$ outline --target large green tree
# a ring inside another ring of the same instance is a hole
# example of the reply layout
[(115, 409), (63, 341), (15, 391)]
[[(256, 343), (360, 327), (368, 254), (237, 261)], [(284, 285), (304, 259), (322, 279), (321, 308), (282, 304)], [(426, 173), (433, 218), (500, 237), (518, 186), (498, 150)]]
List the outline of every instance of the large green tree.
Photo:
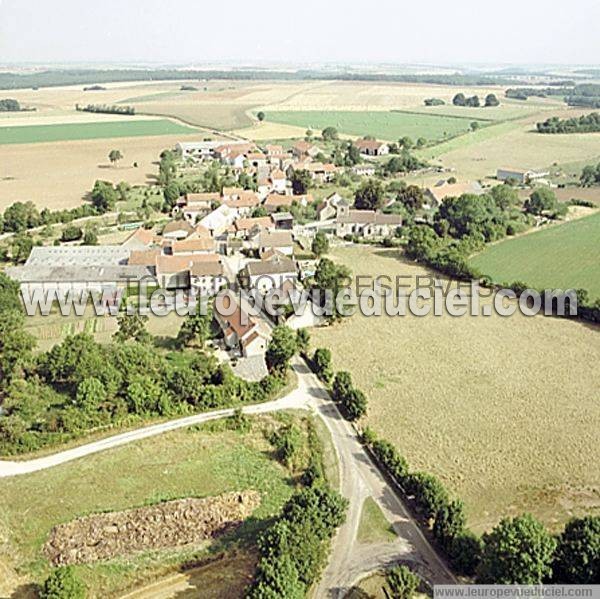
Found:
[(586, 517), (572, 519), (567, 524), (563, 532), (559, 537), (553, 567), (554, 575), (553, 582), (567, 584), (600, 584), (600, 516), (584, 516)]
[(355, 207), (360, 210), (375, 210), (380, 208), (383, 201), (384, 191), (381, 182), (375, 179), (367, 179), (361, 183), (355, 193)]
[(280, 325), (273, 329), (271, 340), (268, 345), (265, 358), (269, 371), (284, 375), (289, 366), (290, 361), (297, 351), (297, 340), (295, 332), (287, 326)]
[(551, 564), (557, 543), (543, 525), (529, 514), (513, 518), (505, 518), (490, 532), (483, 536), (484, 546), (481, 561), (477, 574), (477, 582), (484, 584), (540, 584), (549, 578), (552, 572)]

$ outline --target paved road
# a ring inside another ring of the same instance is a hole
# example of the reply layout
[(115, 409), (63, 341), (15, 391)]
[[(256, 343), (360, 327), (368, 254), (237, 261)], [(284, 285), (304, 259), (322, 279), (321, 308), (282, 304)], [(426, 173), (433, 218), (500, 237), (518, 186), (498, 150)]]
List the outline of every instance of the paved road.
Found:
[[(432, 584), (452, 584), (457, 581), (428, 542), (400, 499), (387, 483), (358, 440), (353, 428), (341, 415), (322, 384), (304, 363), (296, 363), (295, 367), (310, 396), (310, 405), (324, 421), (330, 431), (338, 457), (342, 495), (350, 500), (346, 522), (340, 529), (334, 541), (329, 562), (316, 593), (317, 598), (340, 597), (361, 577), (376, 569), (402, 560), (413, 562), (417, 570)], [(398, 535), (397, 539), (389, 543), (362, 545), (356, 542), (363, 502), (368, 496), (373, 498)]]
[[(233, 415), (233, 409), (223, 409), (195, 415), (153, 425), (116, 435), (47, 456), (25, 461), (0, 461), (0, 478), (11, 476), (22, 475), (46, 469), (106, 450), (167, 432)], [(281, 410), (306, 408), (307, 400), (306, 396), (298, 388), (280, 399), (242, 408), (245, 414), (259, 414)]]
[[(376, 569), (402, 560), (413, 562), (415, 566), (430, 583), (449, 584), (457, 582), (427, 541), (400, 499), (390, 487), (357, 439), (354, 429), (341, 415), (322, 384), (301, 359), (294, 358), (293, 367), (298, 376), (298, 387), (281, 399), (246, 407), (242, 410), (248, 414), (258, 414), (287, 409), (309, 409), (322, 418), (331, 434), (338, 459), (341, 492), (350, 502), (346, 521), (334, 539), (330, 561), (316, 592), (318, 598), (341, 597), (359, 578)], [(117, 435), (51, 455), (27, 461), (9, 462), (0, 460), (0, 477), (23, 475), (52, 467), (105, 450), (181, 428), (229, 416), (233, 413), (233, 409), (223, 409), (154, 425)], [(363, 502), (368, 496), (373, 498), (397, 533), (397, 539), (388, 543), (363, 545), (356, 542)]]

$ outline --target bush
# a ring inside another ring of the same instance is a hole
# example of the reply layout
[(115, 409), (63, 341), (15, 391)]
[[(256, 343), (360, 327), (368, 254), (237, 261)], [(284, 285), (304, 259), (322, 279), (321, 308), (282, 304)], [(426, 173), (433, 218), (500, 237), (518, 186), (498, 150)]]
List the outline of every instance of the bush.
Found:
[(85, 599), (86, 593), (85, 587), (81, 581), (77, 578), (72, 567), (68, 566), (58, 568), (53, 571), (46, 580), (41, 590), (40, 595), (40, 599)]
[(332, 360), (331, 351), (326, 348), (317, 348), (314, 353), (312, 362), (315, 372), (319, 378), (319, 379), (328, 384), (331, 380), (333, 375), (332, 368)]
[(600, 516), (587, 516), (582, 518), (576, 518), (569, 521), (559, 538), (553, 566), (554, 577), (552, 582), (566, 584), (597, 584), (600, 580)]
[(422, 472), (417, 472), (409, 475), (406, 479), (406, 492), (414, 496), (415, 501), (419, 509), (427, 519), (433, 518), (441, 508), (448, 505), (449, 501), (448, 493), (440, 481), (434, 476), (428, 473)]
[(78, 240), (83, 237), (83, 230), (79, 227), (72, 225), (70, 225), (64, 228), (61, 235), (61, 242), (68, 242)]
[(383, 440), (377, 440), (372, 443), (371, 449), (379, 462), (383, 464), (388, 472), (399, 484), (403, 485), (408, 475), (409, 469), (408, 463), (404, 457), (400, 456), (395, 447), (390, 442)]
[(387, 590), (386, 595), (393, 599), (411, 599), (414, 595), (420, 583), (420, 578), (405, 565), (392, 567), (386, 574), (386, 584)]
[(452, 540), (451, 544), (448, 551), (451, 558), (452, 565), (458, 574), (468, 576), (474, 575), (479, 565), (481, 559), (482, 545), (482, 539), (470, 531), (466, 530)]
[(505, 518), (490, 532), (483, 536), (483, 549), (481, 561), (477, 571), (477, 581), (481, 584), (524, 584), (535, 585), (543, 583), (552, 573), (551, 565), (554, 551), (556, 547), (556, 541), (548, 532), (543, 525), (529, 514), (511, 519)]

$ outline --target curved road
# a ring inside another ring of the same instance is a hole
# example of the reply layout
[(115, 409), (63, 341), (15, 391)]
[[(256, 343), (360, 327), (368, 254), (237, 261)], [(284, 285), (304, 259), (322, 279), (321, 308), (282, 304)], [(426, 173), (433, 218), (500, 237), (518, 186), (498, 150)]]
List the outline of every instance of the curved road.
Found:
[[(337, 455), (342, 495), (350, 501), (346, 520), (334, 539), (329, 563), (315, 593), (318, 598), (341, 597), (359, 578), (376, 569), (402, 560), (411, 562), (431, 584), (453, 584), (456, 580), (424, 536), (417, 523), (413, 520), (402, 501), (390, 487), (360, 443), (353, 428), (341, 415), (323, 385), (300, 358), (295, 358), (292, 365), (298, 376), (298, 387), (283, 398), (243, 408), (245, 414), (258, 414), (287, 409), (309, 409), (322, 419), (330, 432)], [(123, 433), (54, 454), (26, 461), (0, 461), (0, 477), (23, 475), (52, 467), (102, 451), (177, 429), (233, 415), (233, 409), (224, 409), (182, 418)], [(364, 545), (356, 542), (363, 502), (368, 496), (373, 498), (398, 535), (393, 542)]]

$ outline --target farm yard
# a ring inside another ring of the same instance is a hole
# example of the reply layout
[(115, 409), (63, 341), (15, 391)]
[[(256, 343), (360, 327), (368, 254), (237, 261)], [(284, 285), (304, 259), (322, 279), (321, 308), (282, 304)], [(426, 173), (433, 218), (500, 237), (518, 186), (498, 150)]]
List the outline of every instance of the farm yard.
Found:
[[(356, 136), (370, 135), (378, 139), (393, 141), (405, 136), (415, 139), (422, 137), (430, 141), (438, 141), (448, 137), (452, 137), (469, 131), (471, 122), (475, 119), (393, 111), (389, 112), (379, 111), (366, 112), (360, 111), (274, 111), (266, 113), (266, 119), (278, 123), (319, 131), (328, 126), (334, 126), (340, 133)], [(480, 126), (487, 125), (486, 121), (477, 121)]]
[[(600, 510), (600, 449), (596, 441), (600, 420), (597, 391), (600, 386), (600, 372), (590, 366), (600, 359), (597, 331), (582, 323), (549, 317), (456, 317), (447, 316), (366, 317), (358, 314), (338, 324), (311, 332), (313, 346), (331, 348), (335, 370), (348, 370), (370, 400), (366, 423), (379, 435), (393, 442), (415, 470), (420, 469), (438, 475), (450, 490), (465, 501), (470, 526), (479, 531), (493, 527), (501, 517), (529, 511), (555, 530), (571, 516)], [(429, 274), (425, 268), (404, 260), (397, 250), (353, 246), (335, 249), (332, 257), (350, 267), (355, 275), (412, 276)]]
[(557, 225), (512, 239), (508, 239), (491, 245), (470, 260), (471, 265), (478, 269), (497, 283), (523, 281), (535, 288), (546, 289), (552, 288), (569, 289), (583, 288), (588, 290), (591, 299), (600, 299), (600, 212), (566, 223)]
[[(261, 520), (277, 512), (292, 493), (289, 471), (273, 459), (270, 445), (262, 430), (272, 430), (277, 421), (269, 417), (254, 418), (253, 431), (243, 434), (228, 430), (224, 422), (172, 432), (27, 476), (1, 480), (0, 495), (0, 595), (9, 594), (22, 584), (43, 578), (50, 566), (41, 551), (53, 526), (85, 515), (151, 505), (164, 501), (185, 497), (210, 497), (233, 491), (258, 491), (261, 503), (252, 516), (233, 536), (249, 538), (261, 527)], [(218, 548), (211, 550), (209, 542), (170, 550), (148, 551), (127, 557), (75, 566), (80, 577), (87, 585), (91, 596), (113, 596), (117, 592), (179, 571), (179, 565), (199, 558), (216, 557), (222, 550), (227, 554), (231, 534), (216, 542)], [(253, 560), (245, 557), (238, 563), (227, 563), (227, 575), (222, 581), (237, 585), (253, 572)], [(196, 583), (200, 584), (203, 572), (196, 572)], [(302, 420), (291, 417), (303, 430)], [(26, 513), (21, 507), (28, 504)]]

